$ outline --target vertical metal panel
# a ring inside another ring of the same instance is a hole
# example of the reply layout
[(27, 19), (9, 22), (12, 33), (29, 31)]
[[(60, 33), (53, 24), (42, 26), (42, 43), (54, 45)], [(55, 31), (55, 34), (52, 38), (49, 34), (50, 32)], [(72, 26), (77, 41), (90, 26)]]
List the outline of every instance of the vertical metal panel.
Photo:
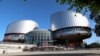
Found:
[(58, 29), (59, 29), (67, 27), (80, 26), (85, 27), (89, 27), (89, 23), (86, 17), (79, 13), (78, 13), (71, 11), (59, 11), (61, 12), (54, 13), (51, 17), (51, 21), (52, 19), (51, 24), (51, 29), (54, 31)]
[(11, 33), (28, 33), (30, 31), (35, 30), (33, 29), (38, 28), (38, 24), (34, 21), (30, 20), (20, 20), (15, 22), (14, 22), (8, 25), (8, 27), (6, 31), (6, 34)]

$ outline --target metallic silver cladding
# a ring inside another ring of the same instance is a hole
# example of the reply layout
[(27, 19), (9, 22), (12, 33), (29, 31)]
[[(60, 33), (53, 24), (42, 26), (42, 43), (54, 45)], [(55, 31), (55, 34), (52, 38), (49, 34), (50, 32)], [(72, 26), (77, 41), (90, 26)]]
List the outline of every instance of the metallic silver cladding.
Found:
[(82, 13), (77, 13), (73, 11), (59, 11), (61, 12), (54, 13), (51, 17), (51, 30), (55, 31), (56, 30), (63, 28), (70, 27), (75, 27), (73, 26), (78, 27), (76, 26), (81, 27), (89, 27), (89, 23), (86, 17), (81, 14)]
[(33, 29), (38, 28), (38, 24), (34, 21), (30, 20), (21, 20), (14, 22), (8, 25), (8, 27), (5, 34), (14, 33), (23, 33), (24, 34), (29, 32), (30, 31), (35, 30)]

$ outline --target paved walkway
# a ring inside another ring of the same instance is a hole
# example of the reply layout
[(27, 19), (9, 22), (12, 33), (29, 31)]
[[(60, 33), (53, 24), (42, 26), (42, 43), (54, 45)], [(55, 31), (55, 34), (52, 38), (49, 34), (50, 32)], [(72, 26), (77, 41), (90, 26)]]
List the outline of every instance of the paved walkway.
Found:
[(73, 50), (69, 51), (44, 51), (30, 52), (24, 52), (18, 53), (4, 54), (0, 54), (0, 56), (100, 56), (100, 50)]

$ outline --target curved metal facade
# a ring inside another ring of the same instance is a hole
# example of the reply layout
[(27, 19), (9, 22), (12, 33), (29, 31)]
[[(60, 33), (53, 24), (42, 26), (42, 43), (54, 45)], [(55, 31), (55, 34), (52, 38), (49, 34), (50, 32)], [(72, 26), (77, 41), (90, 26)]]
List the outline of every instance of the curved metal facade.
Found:
[(27, 34), (26, 35), (27, 37), (25, 39), (27, 43), (36, 44), (42, 45), (44, 41), (45, 42), (49, 42), (53, 40), (52, 39), (51, 31), (42, 29), (36, 29), (38, 30), (34, 30), (30, 32)]
[(20, 20), (15, 22), (14, 22), (8, 25), (7, 29), (5, 34), (14, 33), (24, 33), (22, 34), (27, 33), (30, 31), (35, 30), (33, 29), (38, 28), (38, 24), (34, 21), (30, 20)]
[(25, 34), (29, 32), (38, 28), (38, 24), (35, 22), (31, 20), (18, 20), (20, 21), (16, 21), (8, 25), (5, 35), (4, 40), (5, 41), (18, 42), (25, 42), (24, 37), (25, 39)]
[(64, 39), (71, 42), (71, 41), (75, 41), (82, 40), (91, 36), (91, 29), (89, 27), (89, 23), (86, 17), (79, 13), (78, 13), (71, 11), (61, 11), (59, 12), (58, 12), (52, 15), (51, 18), (51, 29), (54, 33), (54, 37), (58, 39), (63, 39), (64, 41)]
[(55, 31), (56, 30), (63, 28), (70, 27), (77, 27), (75, 26), (82, 27), (89, 27), (89, 23), (86, 17), (79, 13), (78, 13), (71, 11), (59, 11), (61, 12), (54, 13), (51, 17), (51, 30)]
[(82, 40), (91, 36), (91, 29), (90, 28), (82, 27), (73, 27), (69, 28), (66, 28), (55, 31), (54, 34), (55, 37), (61, 39), (67, 39), (67, 41), (71, 41)]

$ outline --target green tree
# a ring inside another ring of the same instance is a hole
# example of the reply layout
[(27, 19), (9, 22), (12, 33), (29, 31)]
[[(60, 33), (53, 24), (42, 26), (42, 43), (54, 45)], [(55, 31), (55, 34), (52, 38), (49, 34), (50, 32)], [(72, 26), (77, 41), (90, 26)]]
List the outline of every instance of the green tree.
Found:
[(92, 43), (89, 45), (89, 46), (93, 48), (100, 48), (100, 44), (96, 42)]
[(61, 5), (65, 4), (69, 4), (70, 5), (69, 10), (75, 8), (76, 8), (76, 11), (79, 12), (80, 12), (84, 9), (85, 9), (84, 14), (88, 11), (90, 11), (91, 12), (90, 17), (91, 20), (92, 18), (95, 22), (96, 23), (94, 31), (98, 37), (99, 35), (100, 37), (100, 1), (98, 0), (57, 0), (55, 1), (61, 4)]

